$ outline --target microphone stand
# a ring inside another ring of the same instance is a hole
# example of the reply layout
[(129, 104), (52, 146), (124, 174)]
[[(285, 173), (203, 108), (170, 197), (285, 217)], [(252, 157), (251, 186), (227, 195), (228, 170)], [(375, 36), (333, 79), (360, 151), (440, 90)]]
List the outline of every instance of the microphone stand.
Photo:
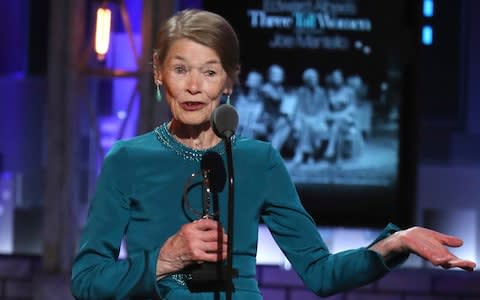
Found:
[(227, 217), (228, 221), (227, 232), (228, 237), (227, 246), (227, 263), (225, 273), (225, 284), (226, 300), (231, 300), (234, 290), (233, 277), (237, 275), (237, 271), (233, 267), (234, 215), (234, 177), (232, 151), (232, 138), (238, 123), (238, 114), (231, 104), (224, 104), (217, 107), (211, 116), (211, 123), (214, 131), (217, 136), (221, 137), (224, 143), (227, 160), (228, 195), (228, 206)]
[(228, 244), (227, 254), (226, 281), (227, 282), (226, 293), (226, 300), (231, 300), (233, 291), (233, 279), (234, 275), (233, 262), (233, 245), (234, 213), (234, 172), (233, 168), (232, 147), (232, 134), (228, 134), (223, 137), (225, 147), (226, 151), (227, 161), (228, 194), (228, 210), (227, 214), (228, 220), (227, 233), (228, 237), (227, 246)]
[[(233, 240), (234, 210), (234, 185), (232, 147), (232, 141), (233, 131), (226, 131), (221, 135), (224, 144), (227, 161), (227, 166), (226, 173), (228, 179), (228, 183), (227, 232), (228, 237), (227, 246), (227, 256), (226, 267), (222, 262), (212, 263), (204, 263), (199, 265), (195, 265), (188, 268), (192, 277), (186, 282), (187, 286), (191, 292), (215, 292), (215, 300), (219, 296), (218, 292), (224, 291), (226, 295), (226, 300), (231, 300), (234, 290), (233, 277), (237, 276), (237, 270), (233, 268)], [(218, 209), (218, 199), (215, 200), (216, 190), (219, 188), (215, 182), (211, 182), (208, 174), (211, 170), (202, 170), (203, 180), (203, 218), (210, 218), (215, 220), (219, 220)], [(211, 207), (209, 202), (213, 196), (213, 215), (210, 211)], [(223, 161), (217, 153), (223, 168)], [(219, 240), (221, 240), (221, 235), (219, 230)]]

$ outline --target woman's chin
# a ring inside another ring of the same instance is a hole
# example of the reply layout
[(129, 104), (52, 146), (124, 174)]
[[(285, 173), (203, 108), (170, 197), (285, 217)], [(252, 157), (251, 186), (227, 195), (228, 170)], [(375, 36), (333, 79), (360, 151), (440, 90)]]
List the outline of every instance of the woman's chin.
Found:
[(201, 118), (185, 118), (178, 120), (178, 121), (184, 125), (191, 126), (202, 126), (209, 125), (211, 119), (203, 117)]

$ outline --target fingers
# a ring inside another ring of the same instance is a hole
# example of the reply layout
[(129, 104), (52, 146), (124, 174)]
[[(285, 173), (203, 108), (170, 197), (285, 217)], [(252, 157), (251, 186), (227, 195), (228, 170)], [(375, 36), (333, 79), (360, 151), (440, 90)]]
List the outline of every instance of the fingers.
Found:
[(212, 262), (222, 260), (226, 258), (228, 238), (220, 224), (216, 221), (207, 219), (202, 219), (182, 226), (177, 235), (179, 242), (176, 247), (172, 248), (175, 253), (182, 253), (183, 260), (189, 263), (200, 261), (205, 261)]
[(454, 268), (460, 268), (464, 270), (470, 271), (474, 270), (476, 266), (475, 262), (459, 258), (449, 251), (448, 247), (462, 247), (463, 241), (457, 237), (421, 227), (413, 227), (397, 235), (401, 240), (399, 248), (408, 249), (408, 251), (412, 252), (427, 260), (436, 266), (440, 266), (447, 269)]
[(440, 265), (441, 267), (445, 269), (458, 268), (462, 269), (466, 271), (472, 271), (475, 269), (476, 265), (474, 262), (457, 258), (456, 258), (454, 259), (453, 259)]
[(444, 248), (444, 246), (453, 247), (459, 247), (463, 245), (463, 240), (455, 236), (449, 235), (436, 231), (421, 227), (412, 227), (406, 231), (407, 242), (407, 246), (416, 246), (424, 244), (422, 248), (430, 248), (434, 249), (439, 247)]
[(208, 219), (202, 219), (195, 222), (194, 226), (197, 240), (197, 244), (193, 246), (195, 250), (195, 254), (194, 259), (204, 261), (213, 262), (221, 260), (226, 259), (227, 250), (228, 236), (224, 233), (223, 229), (220, 224), (216, 221)]
[(213, 219), (204, 218), (202, 219), (196, 220), (189, 224), (193, 225), (200, 230), (209, 230), (218, 228), (220, 226), (218, 221), (213, 220)]
[(192, 235), (191, 239), (197, 238), (204, 242), (208, 242), (222, 240), (223, 244), (227, 242), (228, 238), (220, 224), (216, 221), (209, 219), (201, 219), (189, 224), (184, 225), (181, 230), (184, 235), (188, 236)]
[(227, 253), (223, 251), (220, 258), (218, 254), (208, 253), (207, 253), (202, 256), (206, 259), (201, 260), (199, 260), (197, 261), (215, 262), (219, 261), (224, 260), (227, 258)]
[(443, 244), (450, 247), (459, 247), (463, 245), (463, 240), (454, 236), (446, 235), (445, 234), (442, 240)]
[(423, 230), (427, 233), (431, 235), (443, 244), (450, 247), (459, 247), (463, 245), (463, 240), (455, 236), (450, 235), (446, 234), (436, 231), (424, 228), (419, 228), (419, 230)]
[(435, 254), (431, 255), (423, 253), (416, 253), (425, 259), (429, 261), (435, 266), (439, 266), (445, 269), (458, 268), (468, 271), (472, 271), (477, 267), (475, 262), (459, 258), (454, 255), (446, 249), (439, 250)]
[(223, 244), (219, 247), (218, 243), (216, 242), (212, 242), (208, 243), (204, 243), (203, 246), (203, 253), (202, 253), (198, 256), (203, 258), (201, 259), (207, 261), (211, 262), (214, 262), (226, 259), (227, 253), (227, 244)]
[(185, 224), (184, 227), (190, 227), (194, 230), (199, 231), (216, 231), (220, 230), (223, 234), (223, 229), (218, 221), (213, 220), (209, 219), (200, 219), (188, 224)]

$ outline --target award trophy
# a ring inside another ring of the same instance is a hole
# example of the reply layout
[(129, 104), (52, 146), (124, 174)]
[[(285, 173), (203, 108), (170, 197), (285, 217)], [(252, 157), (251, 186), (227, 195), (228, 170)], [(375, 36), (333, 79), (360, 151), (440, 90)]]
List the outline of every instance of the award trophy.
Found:
[[(202, 191), (202, 212), (190, 209), (197, 217), (219, 221), (220, 217), (218, 198), (218, 192), (222, 191), (224, 187), (226, 179), (226, 173), (222, 158), (218, 153), (209, 151), (204, 154), (201, 161)], [(192, 275), (185, 283), (191, 292), (212, 292), (232, 290), (233, 286), (231, 280), (226, 280), (226, 266), (221, 258), (222, 252), (222, 240), (223, 232), (218, 229), (218, 252), (219, 260), (216, 262), (206, 262), (188, 267), (186, 271)], [(187, 190), (184, 194), (184, 201), (188, 203)], [(198, 173), (194, 173), (191, 178), (198, 176)]]

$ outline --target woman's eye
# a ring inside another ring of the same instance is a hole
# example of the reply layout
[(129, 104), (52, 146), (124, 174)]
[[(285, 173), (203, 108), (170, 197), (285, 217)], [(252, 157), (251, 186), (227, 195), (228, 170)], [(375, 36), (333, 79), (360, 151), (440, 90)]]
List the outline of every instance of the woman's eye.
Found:
[(209, 77), (212, 77), (216, 75), (216, 72), (212, 70), (208, 70), (204, 73)]
[(186, 68), (182, 66), (175, 66), (174, 69), (175, 72), (179, 74), (182, 74), (186, 72)]

